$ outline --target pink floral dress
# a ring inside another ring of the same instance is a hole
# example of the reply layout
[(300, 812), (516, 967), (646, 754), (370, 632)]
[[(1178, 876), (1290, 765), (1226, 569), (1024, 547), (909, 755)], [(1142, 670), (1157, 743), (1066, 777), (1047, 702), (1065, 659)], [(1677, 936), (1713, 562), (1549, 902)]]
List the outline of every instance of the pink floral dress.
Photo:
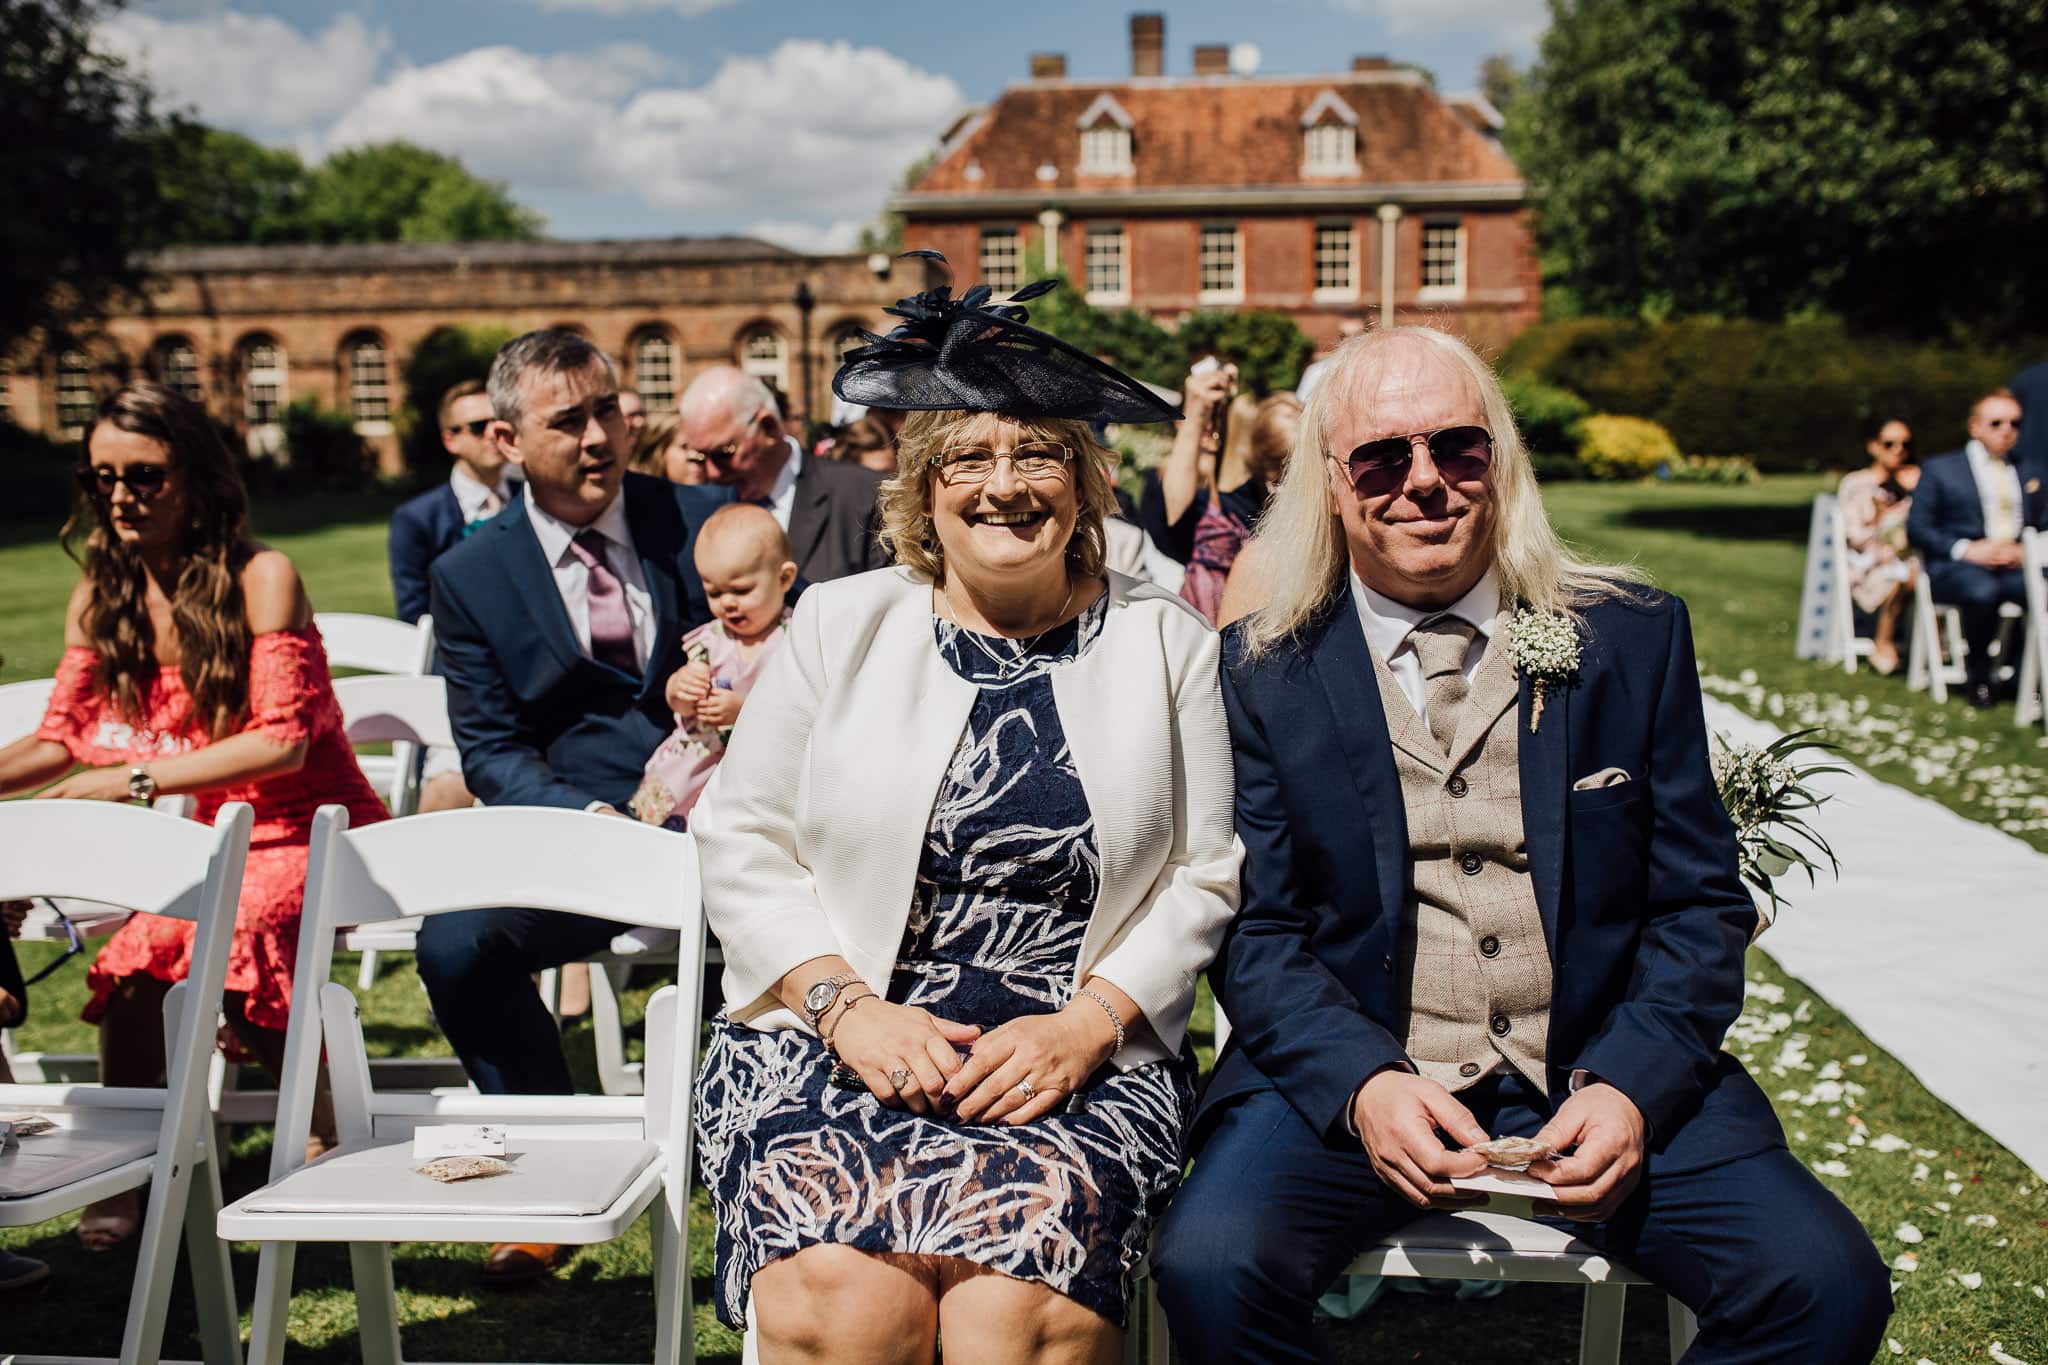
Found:
[[(723, 733), (678, 717), (678, 728), (662, 742), (646, 764), (641, 784), (628, 806), (641, 822), (680, 829), (726, 750)], [(743, 658), (740, 645), (717, 620), (695, 629), (683, 637), (682, 648), (687, 663), (704, 662), (711, 668), (714, 688), (729, 689), (744, 699), (781, 642), (791, 612), (785, 608), (780, 625), (749, 662)]]

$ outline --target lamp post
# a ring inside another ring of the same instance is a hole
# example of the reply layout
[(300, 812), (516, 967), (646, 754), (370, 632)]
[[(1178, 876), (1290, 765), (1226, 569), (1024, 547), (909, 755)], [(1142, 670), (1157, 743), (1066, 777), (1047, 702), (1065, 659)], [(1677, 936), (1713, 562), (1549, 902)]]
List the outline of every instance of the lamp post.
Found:
[(807, 425), (814, 421), (812, 382), (811, 316), (817, 300), (806, 280), (799, 281), (792, 300), (799, 314), (799, 378), (803, 419)]

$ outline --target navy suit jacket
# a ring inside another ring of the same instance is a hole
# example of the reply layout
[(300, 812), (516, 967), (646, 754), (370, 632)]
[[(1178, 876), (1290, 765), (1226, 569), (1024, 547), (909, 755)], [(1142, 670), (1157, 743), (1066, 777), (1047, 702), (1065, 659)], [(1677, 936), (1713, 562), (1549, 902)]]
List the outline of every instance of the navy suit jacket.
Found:
[[(1983, 539), (1987, 530), (1980, 496), (1964, 449), (1935, 455), (1923, 462), (1921, 476), (1910, 503), (1907, 524), (1908, 538), (1914, 549), (1930, 564), (1950, 562), (1955, 541)], [(2021, 465), (2019, 472), (2023, 496), (2022, 524), (2039, 529), (2048, 528), (2048, 475)]]
[(2021, 467), (2024, 478), (2048, 479), (2048, 359), (2027, 368), (2014, 377), (2009, 386), (2022, 406), (2021, 435), (2012, 455), (2013, 461)]
[(664, 695), (665, 680), (683, 663), (680, 640), (687, 631), (712, 619), (692, 558), (695, 535), (705, 519), (731, 497), (728, 489), (679, 485), (629, 473), (620, 495), (657, 618), (653, 650), (639, 677), (584, 655), (525, 507), (525, 494), (434, 563), (431, 573), (439, 671), (446, 677), (450, 718), (469, 788), (488, 805), (539, 805), (581, 809), (601, 800), (623, 810), (639, 784), (646, 761), (675, 725)]
[(430, 611), (430, 569), (435, 560), (464, 539), (465, 517), (452, 488), (445, 483), (405, 502), (393, 514), (388, 541), (388, 558), (397, 614), (402, 621), (415, 622)]
[[(1744, 1001), (1744, 954), (1758, 915), (1738, 876), (1736, 842), (1712, 775), (1688, 618), (1678, 599), (1645, 589), (1586, 610), (1578, 680), (1549, 692), (1539, 728), (1530, 733), (1531, 687), (1524, 681), (1516, 717), (1527, 857), (1554, 971), (1548, 1034), (1548, 1094), (1561, 1103), (1578, 1067), (1621, 1089), (1651, 1123), (1651, 1162), (1671, 1171), (1711, 1165), (1782, 1143), (1782, 1131), (1766, 1098), (1720, 1043)], [(1233, 1030), (1197, 1115), (1197, 1140), (1235, 1096), (1275, 1087), (1328, 1142), (1355, 1148), (1344, 1123), (1351, 1095), (1374, 1070), (1405, 1061), (1399, 963), (1412, 882), (1402, 790), (1368, 645), (1348, 592), (1340, 591), (1297, 638), (1250, 662), (1235, 628), (1225, 634), (1224, 692), (1236, 763), (1238, 832), (1246, 847), (1240, 908), (1211, 975)], [(1614, 766), (1631, 781), (1578, 792), (1573, 782)]]

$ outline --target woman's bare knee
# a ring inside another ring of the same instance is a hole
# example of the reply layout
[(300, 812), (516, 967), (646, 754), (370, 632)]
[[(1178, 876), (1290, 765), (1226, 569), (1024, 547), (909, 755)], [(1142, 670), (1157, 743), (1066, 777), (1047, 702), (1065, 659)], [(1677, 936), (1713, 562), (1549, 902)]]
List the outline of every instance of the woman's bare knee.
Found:
[(750, 1313), (764, 1365), (774, 1362), (844, 1361), (860, 1365), (929, 1365), (937, 1332), (936, 1277), (920, 1258), (869, 1254), (841, 1245), (813, 1246), (776, 1261), (757, 1272), (752, 1281)]
[(982, 1267), (961, 1265), (943, 1278), (939, 1310), (940, 1334), (953, 1357), (979, 1362), (1059, 1362), (1092, 1363), (1119, 1361), (1124, 1334), (1112, 1322), (1044, 1284), (1010, 1278)]

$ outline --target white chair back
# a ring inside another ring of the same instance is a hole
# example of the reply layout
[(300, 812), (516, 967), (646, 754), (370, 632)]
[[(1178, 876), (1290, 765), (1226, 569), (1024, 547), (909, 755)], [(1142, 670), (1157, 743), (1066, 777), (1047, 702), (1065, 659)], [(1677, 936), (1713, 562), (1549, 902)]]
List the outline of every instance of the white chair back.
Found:
[(393, 815), (407, 816), (417, 811), (421, 781), (420, 746), (454, 746), (447, 710), (445, 680), (431, 675), (364, 674), (335, 679), (334, 689), (343, 714), (347, 737), (352, 744), (392, 742), (391, 757), (364, 756), (358, 760), (366, 775), (381, 791)]
[[(161, 1090), (37, 1085), (0, 1086), (0, 1109), (61, 1113), (60, 1126), (82, 1145), (111, 1129), (133, 1138), (138, 1112), (158, 1111), (154, 1146), (111, 1170), (103, 1167), (30, 1197), (0, 1200), (0, 1223), (34, 1222), (149, 1181), (150, 1188), (121, 1356), (124, 1361), (158, 1358), (182, 1226), (210, 1228), (220, 1204), (218, 1171), (208, 1118), (207, 1082), (249, 842), (252, 809), (242, 802), (224, 805), (212, 827), (134, 807), (90, 802), (15, 802), (0, 805), (0, 900), (46, 897), (82, 899), (186, 919), (196, 925), (188, 980), (173, 990), (166, 1008), (167, 1085)], [(189, 1246), (206, 1358), (239, 1361), (238, 1320), (225, 1246), (210, 1236), (191, 1236)]]
[(1839, 658), (1839, 632), (1834, 609), (1840, 565), (1841, 530), (1837, 495), (1825, 492), (1814, 495), (1810, 517), (1809, 537), (1795, 642), (1795, 657), (1829, 662)]
[(42, 722), (55, 687), (55, 678), (49, 678), (0, 685), (0, 744), (10, 743), (33, 732)]
[(2024, 726), (2039, 722), (2048, 730), (2048, 535), (2031, 527), (2022, 532), (2023, 566), (2026, 594), (2018, 697), (2015, 712), (2015, 723)]
[(432, 659), (432, 634), (430, 617), (417, 625), (360, 613), (330, 612), (315, 614), (314, 622), (319, 631), (331, 666), (398, 674), (415, 674), (425, 672)]

